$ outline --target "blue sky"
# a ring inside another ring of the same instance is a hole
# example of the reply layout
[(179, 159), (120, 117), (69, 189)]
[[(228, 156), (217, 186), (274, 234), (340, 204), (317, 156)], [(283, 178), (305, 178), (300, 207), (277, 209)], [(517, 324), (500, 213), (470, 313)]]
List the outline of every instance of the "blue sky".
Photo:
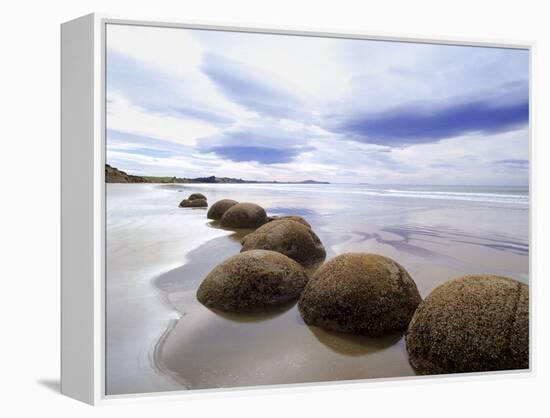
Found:
[(363, 182), (383, 184), (469, 184), (524, 185), (528, 183), (528, 52), (524, 50), (376, 41), (354, 40), (115, 25), (107, 25), (107, 163), (133, 174), (192, 177), (214, 175), (259, 180), (293, 181), (311, 179), (335, 182)]

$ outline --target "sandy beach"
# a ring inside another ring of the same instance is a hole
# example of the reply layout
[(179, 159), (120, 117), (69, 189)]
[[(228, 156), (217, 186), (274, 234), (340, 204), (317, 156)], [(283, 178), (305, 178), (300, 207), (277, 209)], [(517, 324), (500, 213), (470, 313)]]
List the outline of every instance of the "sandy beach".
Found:
[(470, 273), (489, 273), (508, 276), (528, 284), (529, 274), (528, 203), (527, 188), (454, 188), (351, 185), (207, 184), (162, 185), (158, 184), (107, 184), (106, 373), (108, 395), (145, 392), (409, 376), (415, 374), (408, 362), (402, 335), (396, 334), (380, 338), (369, 338), (334, 333), (305, 325), (293, 303), (268, 314), (230, 314), (208, 309), (197, 301), (195, 293), (202, 280), (218, 263), (240, 251), (240, 240), (249, 230), (223, 230), (206, 218), (206, 209), (178, 209), (178, 203), (189, 193), (199, 192), (206, 195), (210, 204), (223, 198), (254, 202), (263, 206), (270, 215), (300, 215), (308, 220), (325, 246), (328, 260), (341, 253), (360, 251), (376, 253), (393, 258), (408, 270), (424, 298), (434, 287), (451, 278)]

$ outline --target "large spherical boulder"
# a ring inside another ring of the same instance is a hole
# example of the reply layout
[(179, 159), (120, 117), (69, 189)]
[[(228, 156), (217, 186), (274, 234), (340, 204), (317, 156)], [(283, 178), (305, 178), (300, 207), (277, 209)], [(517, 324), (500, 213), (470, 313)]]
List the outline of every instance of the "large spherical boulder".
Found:
[(433, 290), (416, 311), (409, 325), (406, 335), (406, 345), (411, 365), (421, 374), (430, 374), (525, 369), (529, 367), (529, 288), (526, 284), (504, 277), (488, 275), (470, 275), (451, 280)]
[(229, 199), (223, 199), (214, 203), (210, 208), (207, 214), (207, 218), (214, 220), (219, 220), (227, 210), (238, 203), (237, 201)]
[(306, 324), (313, 325), (333, 331), (359, 334), (374, 337), (406, 329), (415, 310), (422, 300), (415, 283), (404, 268), (392, 259), (375, 254), (361, 253), (347, 253), (338, 256), (321, 266), (310, 279), (299, 301), (299, 311)]
[(264, 209), (259, 205), (252, 203), (243, 202), (232, 206), (224, 213), (220, 221), (221, 226), (232, 228), (255, 228), (265, 223), (267, 219), (267, 215)]
[(297, 299), (305, 286), (308, 279), (304, 269), (298, 263), (279, 253), (270, 251), (256, 250), (230, 257), (213, 269), (204, 280), (197, 291), (197, 299), (205, 306), (233, 312), (257, 312), (278, 306)]
[(180, 202), (179, 207), (185, 208), (192, 207), (207, 207), (208, 205), (206, 200), (204, 199), (195, 199), (193, 200), (185, 199)]
[(207, 197), (201, 193), (192, 193), (188, 198), (188, 200), (196, 200), (200, 199), (207, 200)]
[(305, 266), (324, 260), (326, 253), (325, 249), (319, 238), (312, 229), (294, 220), (287, 219), (285, 220), (274, 220), (262, 226), (252, 233), (244, 237), (241, 241), (242, 247), (241, 252), (257, 249), (271, 250), (276, 251), (285, 255)]
[(301, 223), (306, 226), (310, 228), (311, 228), (311, 226), (303, 217), (295, 215), (286, 215), (284, 216), (272, 216), (268, 218), (268, 222), (280, 220), (292, 220)]

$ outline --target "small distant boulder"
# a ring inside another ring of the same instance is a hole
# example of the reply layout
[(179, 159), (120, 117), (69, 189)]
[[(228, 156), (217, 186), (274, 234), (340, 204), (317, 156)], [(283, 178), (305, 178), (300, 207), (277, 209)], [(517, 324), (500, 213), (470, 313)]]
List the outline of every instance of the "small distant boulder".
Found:
[(198, 200), (202, 199), (203, 200), (207, 200), (207, 197), (201, 193), (192, 193), (188, 198), (188, 200)]
[(291, 258), (304, 266), (310, 265), (324, 260), (326, 256), (325, 248), (319, 238), (311, 228), (297, 221), (289, 219), (278, 219), (267, 223), (259, 228), (254, 232), (244, 237), (241, 242), (242, 246), (241, 252), (258, 249), (270, 250), (279, 252)]
[(306, 226), (310, 228), (311, 228), (311, 226), (303, 217), (295, 215), (287, 215), (285, 216), (272, 216), (268, 218), (268, 222), (280, 220), (292, 220), (301, 223)]
[(270, 251), (256, 250), (230, 257), (214, 268), (203, 281), (197, 290), (197, 299), (205, 306), (231, 312), (256, 312), (270, 309), (298, 298), (308, 280), (307, 276), (304, 270), (299, 264), (282, 254)]
[(214, 220), (219, 220), (227, 210), (238, 203), (237, 201), (229, 199), (223, 199), (214, 203), (210, 208), (207, 214), (207, 218)]
[(451, 280), (434, 289), (417, 309), (409, 325), (405, 339), (411, 365), (421, 374), (436, 374), (525, 369), (529, 368), (529, 289), (527, 285), (506, 277), (487, 275), (470, 275)]
[(204, 199), (196, 199), (192, 200), (188, 199), (185, 199), (180, 202), (179, 207), (184, 208), (198, 208), (207, 207), (208, 205), (206, 200)]
[(267, 219), (267, 215), (264, 209), (257, 204), (244, 202), (235, 204), (226, 211), (224, 213), (220, 221), (221, 226), (232, 228), (255, 228), (265, 223)]
[(184, 208), (198, 208), (207, 207), (208, 205), (206, 196), (200, 193), (194, 193), (188, 196), (188, 198), (181, 201), (179, 205), (179, 207)]
[(338, 332), (352, 333), (374, 337), (405, 330), (415, 310), (422, 300), (415, 283), (404, 268), (392, 259), (375, 254), (361, 253), (347, 253), (338, 256), (321, 266), (310, 279), (299, 301), (299, 311), (306, 324)]

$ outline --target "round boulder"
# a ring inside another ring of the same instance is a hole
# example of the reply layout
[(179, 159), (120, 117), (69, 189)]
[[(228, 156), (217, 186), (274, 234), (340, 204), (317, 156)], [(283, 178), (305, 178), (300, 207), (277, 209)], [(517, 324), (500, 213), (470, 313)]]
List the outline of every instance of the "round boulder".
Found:
[(434, 289), (418, 308), (409, 325), (405, 339), (411, 365), (421, 374), (435, 374), (524, 369), (529, 368), (529, 289), (527, 285), (506, 277), (487, 275), (470, 275), (451, 280)]
[(196, 199), (192, 200), (188, 199), (185, 199), (180, 202), (179, 207), (185, 208), (192, 207), (207, 207), (208, 205), (206, 200), (204, 199)]
[(332, 331), (352, 333), (374, 337), (406, 329), (415, 310), (422, 300), (415, 283), (404, 268), (392, 259), (380, 255), (364, 253), (347, 253), (338, 256), (321, 266), (310, 279), (299, 301), (299, 311), (306, 324), (313, 325)]
[(301, 223), (306, 226), (310, 228), (311, 228), (311, 226), (303, 217), (295, 215), (287, 215), (285, 216), (273, 216), (268, 218), (268, 222), (282, 220), (292, 220)]
[(293, 220), (287, 219), (285, 220), (275, 220), (267, 223), (259, 228), (254, 232), (245, 236), (241, 241), (242, 247), (241, 252), (258, 249), (262, 249), (276, 251), (285, 255), (305, 266), (324, 260), (326, 253), (325, 249), (319, 238), (312, 229), (299, 222)]
[(200, 199), (207, 200), (207, 197), (201, 193), (192, 193), (188, 198), (188, 200), (196, 200)]
[(213, 269), (202, 282), (197, 292), (197, 299), (205, 306), (231, 312), (257, 312), (278, 306), (297, 299), (305, 286), (308, 279), (304, 270), (298, 263), (279, 253), (271, 251), (257, 250), (230, 257)]
[(219, 220), (227, 210), (238, 203), (237, 201), (229, 199), (223, 199), (214, 203), (210, 208), (207, 214), (207, 219)]
[(237, 228), (255, 228), (265, 223), (267, 219), (267, 215), (264, 209), (256, 204), (243, 202), (245, 203), (237, 203), (224, 212), (220, 222), (222, 227)]

